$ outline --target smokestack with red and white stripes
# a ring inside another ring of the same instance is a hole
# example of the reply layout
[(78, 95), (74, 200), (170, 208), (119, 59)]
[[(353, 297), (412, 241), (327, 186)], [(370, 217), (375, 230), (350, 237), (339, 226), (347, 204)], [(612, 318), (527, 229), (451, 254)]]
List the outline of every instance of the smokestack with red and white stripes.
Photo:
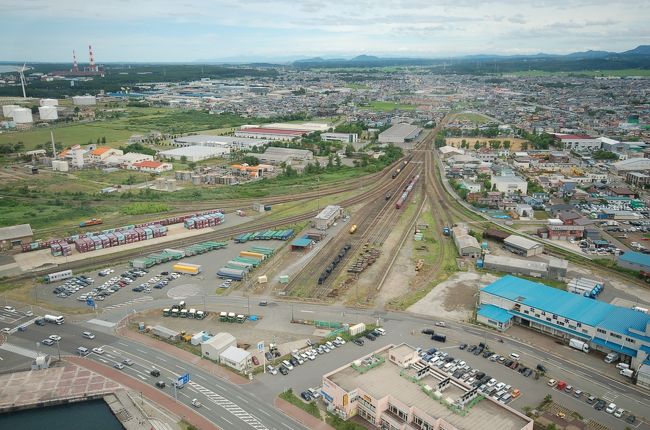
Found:
[(89, 45), (89, 60), (90, 62), (89, 67), (90, 71), (97, 71), (97, 68), (94, 61), (94, 57), (91, 45)]
[(72, 71), (74, 72), (78, 72), (78, 65), (76, 57), (76, 54), (74, 50), (73, 51), (73, 66)]

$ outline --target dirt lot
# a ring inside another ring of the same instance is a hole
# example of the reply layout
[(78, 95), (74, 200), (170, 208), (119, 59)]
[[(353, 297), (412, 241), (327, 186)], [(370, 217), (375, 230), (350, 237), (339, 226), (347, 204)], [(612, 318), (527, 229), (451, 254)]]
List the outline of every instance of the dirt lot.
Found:
[(496, 276), (489, 274), (479, 274), (475, 272), (458, 272), (445, 281), (436, 286), (422, 299), (407, 309), (407, 311), (434, 317), (438, 317), (442, 316), (460, 321), (468, 321), (476, 301), (475, 295), (480, 288), (498, 279)]
[[(147, 326), (162, 325), (173, 330), (191, 333), (196, 333), (203, 330), (209, 333), (215, 334), (221, 332), (231, 333), (236, 339), (238, 344), (250, 344), (248, 351), (258, 356), (255, 346), (259, 341), (264, 340), (266, 345), (272, 342), (277, 344), (281, 353), (285, 354), (296, 348), (305, 346), (307, 339), (317, 340), (321, 332), (309, 325), (292, 324), (288, 321), (284, 324), (278, 324), (276, 320), (271, 317), (267, 319), (263, 316), (257, 321), (247, 320), (244, 324), (223, 322), (219, 321), (219, 311), (208, 309), (211, 313), (203, 320), (188, 319), (182, 318), (163, 317), (160, 310), (152, 310), (138, 315)], [(240, 311), (245, 313), (244, 310), (231, 309), (235, 312)]]

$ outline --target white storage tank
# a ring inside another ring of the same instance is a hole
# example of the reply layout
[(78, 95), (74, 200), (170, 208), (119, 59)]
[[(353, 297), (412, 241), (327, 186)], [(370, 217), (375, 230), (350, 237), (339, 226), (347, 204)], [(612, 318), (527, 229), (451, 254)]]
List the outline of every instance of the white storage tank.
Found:
[(74, 96), (72, 97), (73, 103), (74, 105), (79, 106), (85, 106), (96, 105), (96, 96), (89, 95), (86, 95), (82, 96)]
[(40, 106), (58, 106), (58, 100), (56, 99), (40, 99)]
[(23, 108), (17, 108), (13, 110), (12, 116), (16, 124), (24, 124), (33, 122), (32, 113), (31, 109)]
[(3, 105), (2, 107), (3, 115), (5, 118), (9, 118), (13, 116), (13, 111), (18, 108), (20, 108), (20, 106), (16, 105)]
[(39, 113), (40, 119), (44, 121), (57, 120), (58, 118), (58, 114), (57, 107), (55, 106), (43, 106), (39, 107)]

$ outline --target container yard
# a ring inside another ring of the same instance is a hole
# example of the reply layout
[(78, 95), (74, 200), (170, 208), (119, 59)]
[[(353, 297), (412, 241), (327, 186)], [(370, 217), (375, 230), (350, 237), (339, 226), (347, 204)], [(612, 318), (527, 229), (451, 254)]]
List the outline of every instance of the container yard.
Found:
[[(149, 227), (154, 225), (167, 227), (176, 224), (184, 223), (188, 219), (215, 214), (216, 213), (223, 215), (223, 210), (212, 210), (204, 212), (172, 217), (150, 222), (131, 225), (95, 232), (69, 236), (65, 238), (55, 238), (44, 241), (37, 241), (22, 245), (22, 252), (30, 252), (50, 248), (54, 244), (59, 244), (66, 243), (71, 245), (75, 244), (76, 240), (92, 236), (109, 233), (122, 232), (126, 230), (131, 230), (137, 228)], [(80, 227), (84, 227), (103, 223), (102, 219), (95, 219), (95, 224), (86, 224), (94, 220), (85, 221), (80, 223)], [(223, 217), (220, 223), (224, 221)]]
[(130, 229), (89, 236), (75, 240), (75, 247), (78, 253), (83, 253), (98, 250), (151, 239), (166, 236), (167, 232), (167, 227), (160, 225), (154, 225), (142, 228), (138, 227)]

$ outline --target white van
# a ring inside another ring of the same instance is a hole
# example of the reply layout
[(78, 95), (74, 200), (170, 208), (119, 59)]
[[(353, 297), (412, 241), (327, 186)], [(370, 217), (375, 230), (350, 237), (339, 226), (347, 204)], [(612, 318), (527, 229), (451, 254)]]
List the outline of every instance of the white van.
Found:
[(83, 337), (89, 339), (94, 339), (95, 337), (96, 336), (92, 333), (87, 331), (84, 331), (82, 334)]
[(82, 356), (84, 356), (88, 355), (90, 351), (87, 348), (83, 347), (78, 347), (77, 349), (77, 353)]
[(519, 361), (520, 357), (520, 355), (516, 353), (511, 353), (510, 356), (510, 358), (516, 361)]
[(629, 369), (629, 364), (623, 363), (618, 363), (616, 366), (616, 368), (620, 370)]
[(375, 331), (379, 333), (379, 334), (383, 336), (384, 335), (386, 335), (386, 331), (382, 328), (377, 328)]
[(293, 365), (287, 360), (284, 360), (282, 363), (285, 367), (286, 368), (290, 371), (294, 369)]

